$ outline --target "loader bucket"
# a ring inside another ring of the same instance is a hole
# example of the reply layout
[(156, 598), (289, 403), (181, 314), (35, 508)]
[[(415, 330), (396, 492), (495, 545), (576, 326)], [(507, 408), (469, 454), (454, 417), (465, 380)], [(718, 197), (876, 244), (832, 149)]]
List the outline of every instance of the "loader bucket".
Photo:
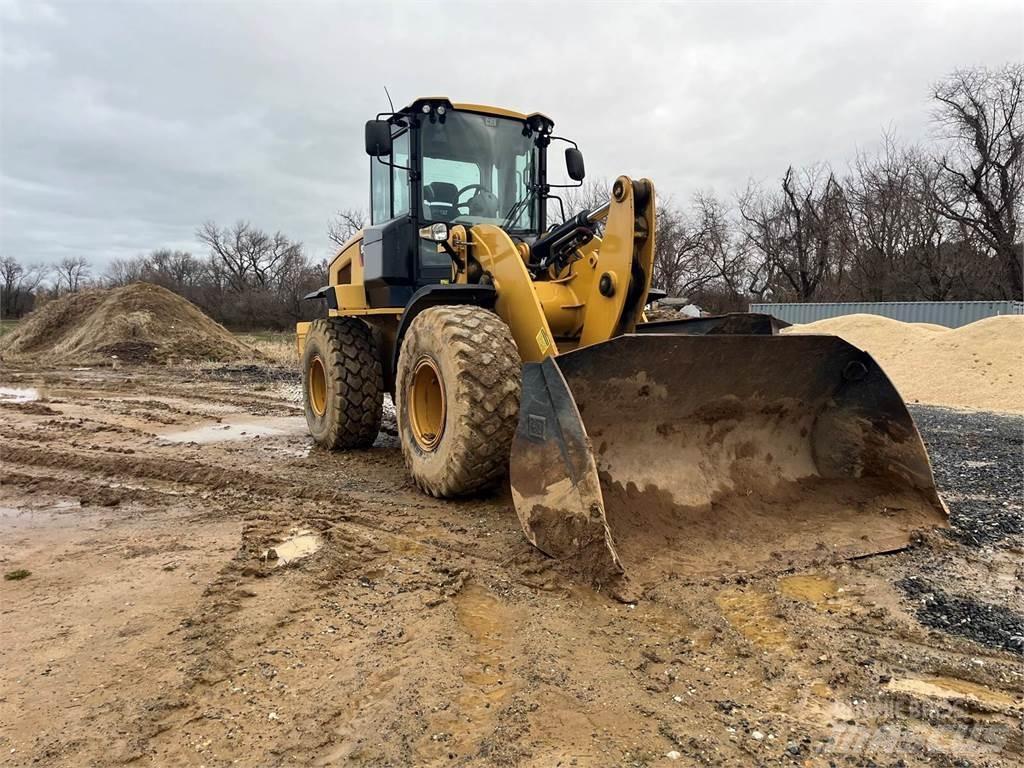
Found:
[(529, 540), (547, 554), (568, 561), (583, 578), (610, 585), (626, 574), (637, 587), (667, 578), (693, 578), (788, 569), (818, 561), (854, 557), (904, 548), (915, 530), (946, 524), (947, 512), (937, 494), (926, 449), (901, 397), (872, 357), (834, 336), (685, 335), (647, 333), (623, 336), (525, 366), (519, 426), (512, 447), (510, 474), (515, 508)]

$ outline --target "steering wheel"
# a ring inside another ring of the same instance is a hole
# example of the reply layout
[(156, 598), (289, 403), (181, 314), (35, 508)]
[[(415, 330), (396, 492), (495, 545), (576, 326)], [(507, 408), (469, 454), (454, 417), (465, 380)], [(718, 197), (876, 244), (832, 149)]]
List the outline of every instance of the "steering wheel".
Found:
[(465, 186), (458, 190), (456, 198), (457, 202), (455, 203), (455, 207), (468, 207), (470, 203), (469, 201), (463, 202), (458, 202), (466, 191), (467, 192), (478, 189), (486, 189), (483, 185), (478, 183), (474, 183)]

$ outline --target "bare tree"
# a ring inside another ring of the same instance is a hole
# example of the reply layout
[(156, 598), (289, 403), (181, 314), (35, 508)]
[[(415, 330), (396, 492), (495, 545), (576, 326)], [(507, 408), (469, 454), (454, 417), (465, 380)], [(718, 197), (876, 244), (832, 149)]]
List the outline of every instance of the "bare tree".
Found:
[(326, 259), (312, 264), (303, 253), (297, 252), (290, 257), (285, 267), (280, 271), (275, 289), (275, 302), (281, 309), (285, 319), (290, 323), (305, 318), (310, 312), (319, 309), (319, 302), (304, 301), (304, 296), (328, 282), (327, 274), (328, 264)]
[(118, 287), (145, 280), (149, 265), (147, 257), (141, 255), (135, 257), (123, 259), (115, 259), (111, 261), (104, 272), (103, 283), (111, 287)]
[(701, 260), (713, 269), (714, 281), (722, 290), (740, 298), (746, 291), (746, 283), (749, 277), (748, 252), (730, 209), (726, 202), (709, 193), (698, 193), (694, 198), (694, 208), (701, 240)]
[(53, 267), (55, 278), (55, 289), (58, 294), (77, 292), (87, 286), (91, 272), (89, 264), (85, 257), (65, 257)]
[(849, 277), (859, 297), (876, 301), (896, 298), (905, 290), (912, 242), (919, 229), (912, 220), (918, 212), (915, 203), (917, 169), (910, 154), (898, 146), (892, 136), (886, 135), (880, 152), (872, 156), (862, 152), (857, 155), (851, 173), (844, 182), (844, 200), (854, 245), (850, 250), (851, 263)]
[(940, 211), (951, 220), (970, 228), (997, 256), (1002, 270), (1004, 294), (1018, 300), (1024, 291), (1022, 271), (1022, 246), (1019, 242), (1024, 186), (1024, 64), (1012, 64), (994, 71), (982, 68), (957, 71), (933, 86), (932, 97), (937, 103), (933, 116), (948, 142), (947, 152), (937, 159), (942, 170), (935, 200)]
[(370, 222), (364, 209), (351, 208), (338, 211), (328, 223), (328, 238), (340, 247), (344, 245)]
[(751, 181), (744, 191), (737, 196), (737, 205), (741, 221), (741, 233), (750, 255), (747, 266), (747, 291), (760, 301), (774, 298), (774, 288), (777, 282), (777, 265), (783, 259), (786, 239), (782, 210), (775, 197)]
[(605, 179), (593, 179), (577, 187), (571, 187), (564, 189), (556, 189), (552, 192), (558, 196), (547, 199), (547, 211), (549, 226), (555, 223), (560, 223), (581, 212), (594, 210), (609, 200), (610, 196), (611, 184)]
[(24, 266), (13, 257), (5, 256), (0, 258), (0, 306), (0, 317), (7, 318), (19, 316), (30, 308), (35, 293), (49, 272), (49, 267), (41, 265)]
[(656, 221), (653, 283), (673, 297), (688, 297), (694, 290), (702, 287), (714, 277), (714, 266), (701, 258), (703, 247), (703, 232), (692, 224), (684, 212), (672, 203), (669, 198), (659, 202)]
[(944, 216), (934, 203), (943, 171), (935, 161), (920, 150), (912, 149), (906, 152), (913, 170), (912, 188), (907, 205), (908, 253), (903, 268), (908, 285), (904, 298), (938, 301), (953, 300), (966, 300), (999, 295), (998, 287), (1000, 270), (987, 246), (979, 240), (973, 230)]
[(145, 272), (145, 279), (172, 290), (186, 295), (201, 282), (205, 268), (204, 264), (187, 251), (159, 249), (152, 252), (147, 259), (147, 268)]
[(753, 185), (740, 198), (740, 214), (744, 223), (745, 236), (749, 244), (758, 251), (759, 262), (753, 270), (752, 291), (760, 295), (775, 292), (789, 293), (798, 301), (809, 301), (817, 297), (824, 286), (843, 272), (845, 253), (850, 241), (843, 191), (831, 170), (824, 166), (815, 166), (798, 175), (791, 166), (783, 176), (780, 193), (767, 193)]
[(744, 279), (745, 251), (739, 239), (727, 205), (710, 193), (700, 192), (694, 196), (691, 209), (687, 212), (679, 208), (668, 198), (659, 204), (657, 223), (654, 273), (656, 283), (671, 295), (694, 298), (713, 286), (718, 293), (723, 292), (737, 296), (743, 293), (742, 284)]
[(293, 242), (279, 232), (271, 235), (241, 220), (229, 228), (220, 229), (213, 221), (207, 221), (197, 232), (198, 239), (209, 246), (212, 265), (225, 276), (235, 292), (241, 292), (248, 288), (268, 288), (276, 281), (278, 274), (301, 249), (301, 243)]

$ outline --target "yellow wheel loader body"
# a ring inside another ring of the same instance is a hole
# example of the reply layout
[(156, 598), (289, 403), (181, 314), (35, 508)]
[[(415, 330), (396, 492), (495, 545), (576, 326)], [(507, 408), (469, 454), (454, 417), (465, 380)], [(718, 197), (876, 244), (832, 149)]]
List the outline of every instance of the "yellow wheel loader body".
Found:
[[(612, 186), (607, 204), (547, 227), (544, 150), (553, 139), (548, 117), (477, 105), (454, 104), (440, 97), (419, 100), (386, 120), (367, 123), (367, 148), (375, 174), (385, 155), (392, 189), (388, 211), (395, 213), (399, 173), (404, 167), (410, 207), (403, 215), (365, 229), (346, 243), (329, 266), (329, 285), (312, 295), (326, 300), (330, 318), (357, 318), (372, 328), (384, 386), (396, 399), (403, 450), (416, 483), (436, 496), (474, 492), (501, 474), (494, 451), (509, 451), (508, 471), (515, 510), (529, 541), (587, 579), (625, 595), (664, 578), (709, 578), (731, 573), (789, 569), (824, 560), (861, 556), (905, 547), (916, 529), (945, 525), (947, 513), (937, 494), (926, 450), (900, 395), (870, 355), (833, 336), (777, 336), (778, 323), (765, 316), (739, 315), (645, 324), (643, 312), (652, 295), (657, 205), (652, 182), (620, 176)], [(505, 196), (496, 219), (466, 214), (531, 175), (534, 180), (505, 215)], [(426, 182), (425, 170), (463, 162), (480, 168), (469, 184)], [(522, 362), (521, 384), (493, 381), (495, 359), (509, 365), (510, 354)], [(514, 164), (500, 152), (527, 136), (538, 148), (533, 161), (520, 154)], [(313, 419), (324, 391), (346, 393), (347, 383), (313, 382)], [(438, 474), (438, 457), (452, 451), (460, 466), (458, 477)], [(430, 340), (431, 328), (441, 328), (457, 349), (457, 360)], [(467, 478), (479, 443), (489, 478)], [(522, 205), (534, 206), (532, 230), (522, 228)], [(405, 137), (410, 153), (401, 165), (394, 143)], [(422, 278), (416, 262), (432, 265), (434, 278)], [(311, 325), (298, 324), (300, 354)], [(387, 245), (396, 232), (405, 232), (404, 246)], [(474, 143), (464, 154), (452, 137)], [(418, 231), (418, 252), (405, 250)], [(494, 314), (509, 330), (495, 333)], [(430, 152), (444, 160), (430, 167)]]

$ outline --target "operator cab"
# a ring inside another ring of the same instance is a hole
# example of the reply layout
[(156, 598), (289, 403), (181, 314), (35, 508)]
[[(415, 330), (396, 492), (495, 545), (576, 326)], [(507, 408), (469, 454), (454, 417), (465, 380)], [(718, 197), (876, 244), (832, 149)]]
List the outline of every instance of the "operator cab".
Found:
[[(449, 282), (452, 274), (450, 256), (438, 251), (436, 243), (419, 238), (420, 229), (434, 223), (472, 225), (489, 224), (503, 228), (511, 238), (533, 242), (546, 228), (545, 208), (550, 189), (547, 179), (546, 150), (552, 139), (553, 122), (541, 113), (526, 115), (498, 108), (452, 103), (447, 98), (424, 98), (397, 112), (379, 116), (366, 124), (366, 150), (371, 159), (371, 225), (364, 230), (363, 249), (366, 296), (371, 307), (403, 306), (420, 286)], [(566, 152), (571, 177), (583, 179), (582, 157), (574, 146)]]
[(441, 118), (425, 121), (419, 129), (422, 175), (420, 186), (423, 193), (423, 218), (428, 221), (440, 221), (470, 225), (484, 223), (505, 227), (507, 231), (529, 235), (537, 233), (537, 204), (524, 204), (510, 216), (517, 203), (525, 198), (537, 179), (537, 148), (533, 134), (522, 121), (479, 113), (446, 110)]

